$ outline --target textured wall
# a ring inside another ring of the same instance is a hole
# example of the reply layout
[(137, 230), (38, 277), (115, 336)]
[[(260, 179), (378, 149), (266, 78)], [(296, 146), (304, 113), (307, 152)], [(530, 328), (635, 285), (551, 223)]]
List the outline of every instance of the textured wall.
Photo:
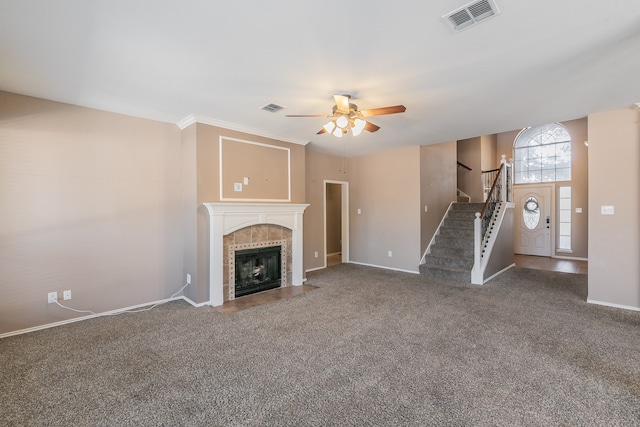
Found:
[(179, 130), (175, 125), (151, 121), (23, 96), (0, 92), (0, 268), (0, 334), (66, 320), (81, 315), (47, 303), (47, 293), (57, 291), (61, 300), (62, 290), (72, 290), (72, 300), (65, 302), (74, 308), (103, 312), (167, 298), (182, 287), (181, 171), (181, 142)]
[[(640, 179), (640, 110), (634, 107), (627, 109), (589, 115), (588, 120), (589, 142), (589, 204), (591, 214), (589, 218), (589, 286), (588, 297), (590, 301), (623, 306), (640, 310), (640, 193), (638, 186)], [(614, 206), (614, 215), (601, 215), (601, 206)]]
[[(324, 192), (325, 180), (345, 182), (349, 181), (349, 170), (348, 159), (316, 152), (307, 149), (306, 156), (306, 202), (310, 205), (306, 210), (304, 216), (304, 270), (310, 270), (320, 268), (325, 265), (325, 261), (321, 255), (325, 253), (324, 242)], [(319, 256), (315, 258), (315, 252), (318, 252)]]
[[(410, 271), (417, 271), (421, 255), (420, 250), (420, 147), (416, 146), (350, 159), (350, 260), (354, 262)], [(392, 257), (388, 256), (388, 251), (392, 251)], [(361, 208), (361, 214), (356, 213)]]
[[(420, 251), (422, 256), (442, 219), (451, 202), (456, 200), (457, 168), (457, 142), (452, 142), (424, 146), (420, 148), (421, 204), (421, 240)], [(427, 212), (424, 211), (424, 206), (427, 206)]]

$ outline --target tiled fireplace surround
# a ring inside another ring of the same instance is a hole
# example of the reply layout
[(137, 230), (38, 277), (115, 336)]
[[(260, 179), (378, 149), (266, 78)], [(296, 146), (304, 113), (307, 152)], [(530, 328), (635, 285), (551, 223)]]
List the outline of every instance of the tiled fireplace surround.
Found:
[(283, 279), (282, 286), (298, 286), (303, 284), (303, 214), (308, 204), (237, 203), (204, 203), (210, 215), (209, 235), (210, 249), (210, 275), (209, 279), (210, 293), (209, 305), (218, 306), (234, 297), (234, 281), (233, 276), (234, 251), (257, 247), (282, 246), (283, 264)]

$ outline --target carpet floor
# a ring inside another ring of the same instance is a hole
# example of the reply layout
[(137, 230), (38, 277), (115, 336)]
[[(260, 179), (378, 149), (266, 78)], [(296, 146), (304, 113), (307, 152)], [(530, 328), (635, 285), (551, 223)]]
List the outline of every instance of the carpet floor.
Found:
[(97, 318), (0, 340), (0, 425), (15, 426), (420, 426), (562, 426), (640, 426), (640, 313), (586, 304), (587, 276), (519, 268), (512, 269), (481, 287), (351, 264), (344, 264), (309, 273), (307, 283), (317, 290), (224, 316), (209, 307), (196, 308), (177, 300), (146, 312)]

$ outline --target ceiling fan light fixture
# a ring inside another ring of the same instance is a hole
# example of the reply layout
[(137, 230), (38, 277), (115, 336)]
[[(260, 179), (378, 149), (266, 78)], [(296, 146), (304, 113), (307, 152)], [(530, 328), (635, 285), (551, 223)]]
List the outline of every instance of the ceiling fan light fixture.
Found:
[[(316, 114), (310, 115), (288, 115), (285, 117), (328, 117), (331, 121), (325, 124), (321, 130), (316, 133), (319, 135), (325, 133), (331, 134), (336, 137), (341, 137), (345, 134), (348, 134), (350, 129), (353, 136), (357, 136), (364, 130), (371, 132), (379, 131), (380, 127), (364, 119), (368, 117), (406, 112), (404, 105), (399, 105), (377, 108), (362, 110), (358, 110), (358, 106), (349, 102), (351, 97), (348, 95), (334, 95), (335, 104), (332, 109), (332, 114), (328, 115), (320, 115)], [(494, 1), (492, 0), (478, 0), (481, 1)]]
[(333, 132), (336, 127), (335, 123), (332, 121), (329, 122), (323, 126), (324, 130), (329, 133), (333, 133)]
[(335, 122), (337, 127), (338, 127), (341, 129), (342, 129), (346, 128), (349, 124), (349, 120), (344, 116), (341, 116), (337, 118)]
[(365, 128), (367, 122), (366, 121), (359, 118), (356, 118), (354, 121), (353, 130), (358, 130), (358, 134), (359, 133)]

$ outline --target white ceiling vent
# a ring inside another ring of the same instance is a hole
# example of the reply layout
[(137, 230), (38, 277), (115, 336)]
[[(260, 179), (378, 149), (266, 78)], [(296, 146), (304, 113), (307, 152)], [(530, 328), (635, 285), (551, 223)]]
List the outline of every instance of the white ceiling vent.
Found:
[(285, 108), (284, 106), (279, 105), (272, 103), (270, 103), (259, 108), (261, 109), (270, 112), (274, 113), (279, 111)]
[(454, 30), (459, 31), (470, 27), (500, 13), (499, 9), (493, 0), (478, 0), (470, 3), (442, 17), (450, 24)]

